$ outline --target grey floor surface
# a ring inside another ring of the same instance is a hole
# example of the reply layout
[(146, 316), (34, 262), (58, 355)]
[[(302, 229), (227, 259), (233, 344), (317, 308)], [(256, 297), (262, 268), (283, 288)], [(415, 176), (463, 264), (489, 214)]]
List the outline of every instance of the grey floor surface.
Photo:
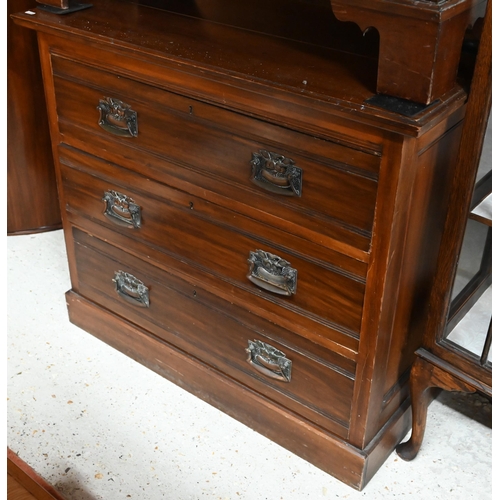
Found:
[(430, 405), (426, 435), (421, 451), (413, 462), (403, 462), (394, 452), (365, 489), (357, 492), (126, 357), (70, 323), (67, 317), (64, 292), (70, 288), (62, 231), (7, 238), (8, 300), (7, 445), (70, 500), (166, 499), (173, 500), (300, 500), (410, 498), (415, 499), (484, 500), (492, 498), (492, 410), (490, 402), (480, 396), (444, 393)]

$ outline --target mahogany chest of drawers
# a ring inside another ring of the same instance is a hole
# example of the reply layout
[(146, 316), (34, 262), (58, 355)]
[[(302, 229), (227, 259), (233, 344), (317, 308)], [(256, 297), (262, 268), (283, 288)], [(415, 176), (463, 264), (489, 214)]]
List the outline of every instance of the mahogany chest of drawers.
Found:
[[(162, 2), (162, 9), (127, 1), (103, 0), (80, 12), (59, 16), (40, 10), (15, 16), (16, 22), (37, 30), (72, 284), (66, 298), (72, 322), (352, 486), (361, 490), (410, 428), (408, 375), (421, 335), (448, 197), (447, 181), (454, 166), (467, 94), (458, 85), (428, 106), (416, 106), (406, 115), (372, 105), (377, 62), (370, 45), (358, 51), (335, 50), (331, 43), (302, 36), (283, 36), (287, 23), (276, 34), (210, 20), (207, 13), (217, 2), (198, 2), (198, 12), (176, 12), (179, 2)], [(298, 18), (293, 11), (285, 19)]]

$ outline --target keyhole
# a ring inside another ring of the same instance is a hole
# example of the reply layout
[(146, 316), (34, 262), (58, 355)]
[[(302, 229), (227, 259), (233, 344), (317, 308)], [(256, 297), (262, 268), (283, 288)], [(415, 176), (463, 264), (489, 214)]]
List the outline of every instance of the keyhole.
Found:
[(191, 106), (189, 106), (189, 114), (192, 115), (193, 115), (193, 107)]
[(194, 204), (193, 202), (189, 202), (189, 207), (192, 211), (194, 208)]

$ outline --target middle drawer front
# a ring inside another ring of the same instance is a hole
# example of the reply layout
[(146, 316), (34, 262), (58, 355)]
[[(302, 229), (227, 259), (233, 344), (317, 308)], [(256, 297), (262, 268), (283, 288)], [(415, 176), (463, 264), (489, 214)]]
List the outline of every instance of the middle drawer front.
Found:
[(295, 342), (293, 335), (258, 318), (248, 319), (249, 315), (232, 304), (221, 301), (193, 285), (151, 265), (73, 227), (78, 277), (78, 293), (131, 322), (225, 374), (341, 436), (346, 437), (349, 424), (354, 381), (355, 363), (306, 341)]
[[(124, 76), (115, 75), (53, 55), (53, 65), (59, 127), (63, 142), (131, 169), (147, 170), (150, 177), (196, 194), (203, 190), (203, 196), (231, 208), (237, 206), (239, 211), (253, 218), (264, 218), (285, 229), (295, 227), (303, 236), (332, 248), (350, 249), (353, 255), (364, 260), (369, 249), (374, 215), (380, 157), (326, 140), (313, 137), (140, 83)], [(120, 123), (107, 99), (111, 97), (118, 108), (116, 115), (131, 115)]]
[[(124, 234), (132, 247), (135, 241), (149, 245), (188, 265), (189, 273), (201, 280), (208, 275), (212, 276), (211, 285), (226, 297), (230, 296), (241, 304), (276, 323), (285, 325), (303, 336), (318, 335), (338, 343), (353, 351), (357, 350), (364, 296), (366, 266), (359, 262), (252, 220), (188, 194), (154, 182), (137, 174), (64, 146), (60, 148), (60, 159), (66, 205), (69, 212), (97, 222), (110, 230), (108, 238), (112, 238), (114, 232)], [(283, 269), (270, 269), (268, 265), (254, 261), (260, 250), (280, 257), (290, 264)], [(124, 207), (124, 202), (139, 207), (138, 223), (122, 221), (124, 212), (131, 219), (130, 208)], [(104, 200), (110, 193), (114, 194), (113, 204)]]

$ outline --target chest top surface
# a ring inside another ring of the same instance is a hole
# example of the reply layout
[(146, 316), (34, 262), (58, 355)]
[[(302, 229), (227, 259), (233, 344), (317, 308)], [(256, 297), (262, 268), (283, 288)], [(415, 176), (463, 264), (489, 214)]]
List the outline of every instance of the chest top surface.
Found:
[(396, 108), (385, 109), (370, 101), (376, 94), (377, 60), (377, 37), (369, 33), (364, 35), (355, 24), (337, 22), (329, 7), (318, 1), (309, 3), (297, 0), (268, 2), (266, 7), (262, 1), (238, 2), (229, 9), (221, 9), (221, 0), (206, 0), (202, 2), (97, 0), (92, 8), (67, 15), (55, 15), (36, 8), (33, 15), (22, 13), (14, 15), (16, 22), (40, 31), (84, 41), (89, 52), (105, 47), (109, 50), (125, 53), (133, 52), (140, 73), (142, 59), (196, 74), (213, 81), (223, 80), (233, 87), (251, 89), (255, 92), (317, 108), (334, 115), (341, 115), (412, 135), (417, 135), (464, 102), (466, 92), (458, 85), (450, 92), (428, 106), (415, 106), (411, 116), (406, 116), (399, 111), (414, 105), (398, 99)]

